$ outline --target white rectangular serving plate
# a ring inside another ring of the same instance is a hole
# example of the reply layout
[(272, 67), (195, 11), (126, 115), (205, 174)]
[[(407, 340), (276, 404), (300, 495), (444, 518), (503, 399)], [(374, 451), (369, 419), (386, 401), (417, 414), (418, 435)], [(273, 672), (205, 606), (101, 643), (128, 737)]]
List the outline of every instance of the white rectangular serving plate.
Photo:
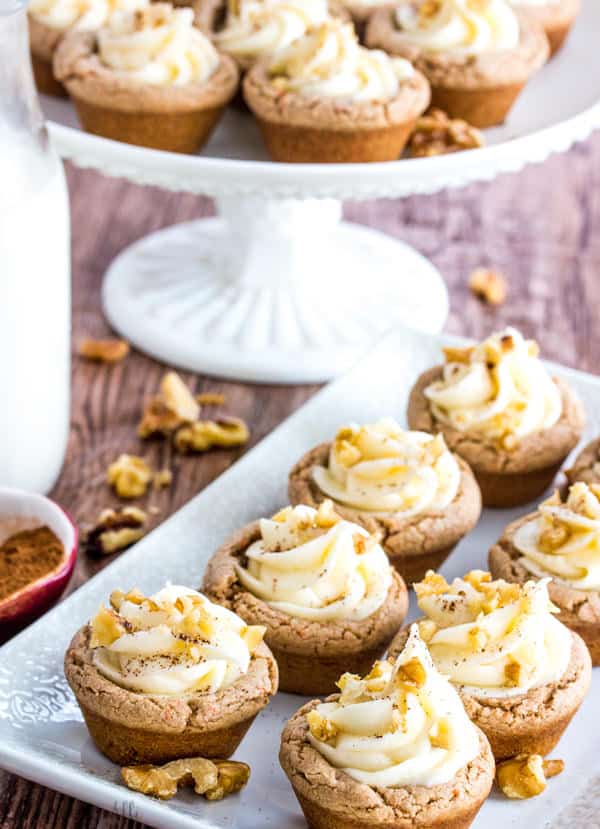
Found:
[[(394, 330), (349, 373), (323, 390), (176, 514), (33, 625), (0, 649), (0, 766), (49, 787), (161, 829), (301, 829), (306, 826), (290, 786), (278, 764), (279, 735), (285, 721), (305, 700), (280, 693), (256, 720), (235, 756), (251, 765), (251, 780), (242, 793), (212, 804), (186, 790), (164, 803), (130, 791), (120, 783), (119, 769), (98, 753), (89, 737), (78, 708), (63, 675), (63, 654), (75, 630), (89, 619), (114, 588), (138, 587), (152, 593), (168, 581), (199, 586), (208, 557), (234, 529), (258, 517), (270, 514), (286, 502), (287, 473), (294, 462), (310, 447), (333, 436), (339, 426), (349, 421), (368, 422), (389, 414), (404, 422), (408, 392), (418, 373), (440, 361), (440, 345), (458, 343), (455, 339)], [(527, 801), (510, 801), (493, 792), (474, 823), (475, 829), (510, 829), (514, 827), (565, 829), (600, 827), (600, 746), (596, 700), (600, 692), (600, 670), (595, 669), (591, 692), (553, 755), (566, 761), (565, 772), (550, 782), (544, 795)], [(446, 576), (453, 577), (475, 568), (486, 568), (488, 550), (508, 522), (526, 510), (486, 510), (477, 528), (457, 547), (442, 569)], [(589, 417), (584, 441), (600, 431), (600, 378), (552, 365), (552, 370), (566, 378), (582, 397)]]

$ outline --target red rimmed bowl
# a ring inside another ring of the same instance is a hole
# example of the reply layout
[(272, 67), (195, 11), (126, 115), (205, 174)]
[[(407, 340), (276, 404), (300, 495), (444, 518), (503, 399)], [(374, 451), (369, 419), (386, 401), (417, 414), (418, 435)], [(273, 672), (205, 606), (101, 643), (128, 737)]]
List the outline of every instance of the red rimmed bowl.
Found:
[(47, 611), (59, 598), (68, 584), (76, 562), (78, 545), (78, 531), (72, 520), (62, 508), (45, 496), (15, 489), (0, 487), (0, 544), (16, 532), (46, 525), (57, 537), (63, 546), (64, 554), (62, 561), (52, 570), (0, 601), (0, 644)]

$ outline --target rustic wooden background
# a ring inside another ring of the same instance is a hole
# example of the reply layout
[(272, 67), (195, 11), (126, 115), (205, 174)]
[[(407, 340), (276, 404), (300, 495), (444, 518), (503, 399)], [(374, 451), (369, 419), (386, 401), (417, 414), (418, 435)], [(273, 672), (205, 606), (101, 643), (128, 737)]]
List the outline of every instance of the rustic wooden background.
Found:
[[(515, 175), (501, 177), (494, 182), (428, 197), (347, 205), (346, 216), (407, 240), (436, 263), (449, 284), (451, 296), (451, 311), (447, 330), (478, 337), (511, 322), (539, 341), (545, 355), (586, 371), (597, 372), (600, 356), (600, 134), (569, 153)], [(123, 364), (108, 368), (85, 363), (75, 356), (78, 341), (85, 335), (102, 336), (109, 333), (100, 309), (100, 287), (104, 269), (122, 248), (148, 232), (184, 220), (212, 213), (210, 201), (146, 188), (69, 168), (73, 231), (73, 389), (71, 437), (66, 465), (53, 495), (83, 525), (92, 521), (101, 509), (115, 502), (104, 483), (105, 468), (121, 451), (142, 452), (157, 466), (170, 466), (175, 474), (172, 488), (151, 494), (147, 503), (158, 510), (153, 521), (163, 520), (236, 460), (241, 452), (219, 451), (193, 458), (172, 457), (166, 443), (140, 445), (134, 433), (144, 400), (155, 391), (165, 367), (140, 354), (132, 354)], [(0, 829), (139, 829), (141, 824), (125, 816), (113, 815), (0, 771)], [(198, 390), (222, 391), (227, 397), (226, 410), (245, 418), (252, 428), (252, 445), (315, 392), (316, 386), (281, 387), (230, 383), (204, 377), (189, 378)], [(511, 285), (508, 300), (501, 308), (489, 310), (471, 296), (466, 285), (469, 272), (480, 265), (492, 265), (504, 271)], [(75, 588), (102, 566), (81, 556), (71, 588)]]

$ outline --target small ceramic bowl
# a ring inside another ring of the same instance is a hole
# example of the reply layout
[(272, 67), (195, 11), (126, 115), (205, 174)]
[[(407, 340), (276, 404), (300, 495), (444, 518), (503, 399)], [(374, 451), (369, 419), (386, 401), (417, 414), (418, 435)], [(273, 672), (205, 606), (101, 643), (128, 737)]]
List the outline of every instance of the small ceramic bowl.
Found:
[(4, 641), (32, 622), (48, 610), (58, 599), (68, 584), (76, 562), (78, 543), (78, 531), (73, 522), (63, 509), (48, 498), (42, 495), (9, 488), (0, 488), (0, 546), (8, 538), (18, 532), (46, 525), (57, 537), (64, 547), (64, 556), (60, 563), (51, 571), (0, 601), (0, 643)]

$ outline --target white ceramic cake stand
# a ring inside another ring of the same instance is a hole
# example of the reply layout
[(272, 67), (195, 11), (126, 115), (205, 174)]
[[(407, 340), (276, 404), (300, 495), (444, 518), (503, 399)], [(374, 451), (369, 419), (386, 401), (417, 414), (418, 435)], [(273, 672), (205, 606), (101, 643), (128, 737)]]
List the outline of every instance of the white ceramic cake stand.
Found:
[(341, 201), (426, 194), (520, 170), (527, 163), (544, 161), (551, 153), (565, 150), (600, 125), (600, 5), (597, 0), (584, 0), (582, 14), (564, 50), (529, 84), (504, 127), (488, 131), (486, 148), (446, 156), (366, 165), (289, 165), (269, 162), (251, 115), (229, 110), (202, 155), (185, 156), (139, 148), (82, 133), (69, 102), (44, 100), (52, 136), (61, 154), (78, 165), (143, 184), (215, 197), (219, 216), (176, 226), (150, 235), (123, 251), (111, 265), (104, 281), (104, 308), (111, 324), (138, 348), (165, 362), (196, 371), (255, 381), (293, 382), (326, 380), (347, 367), (372, 341), (399, 322), (433, 333), (441, 329), (447, 316), (448, 300), (445, 286), (435, 267), (411, 247), (378, 231), (341, 221)]

